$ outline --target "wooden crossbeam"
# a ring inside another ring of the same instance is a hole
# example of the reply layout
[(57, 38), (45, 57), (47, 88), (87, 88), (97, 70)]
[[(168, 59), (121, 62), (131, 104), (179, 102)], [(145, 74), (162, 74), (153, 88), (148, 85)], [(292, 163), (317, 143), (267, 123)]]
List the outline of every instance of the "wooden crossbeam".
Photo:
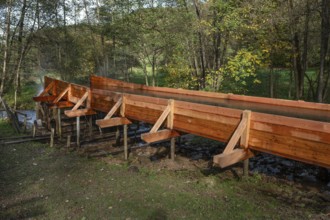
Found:
[(164, 140), (180, 136), (180, 133), (174, 130), (166, 129), (151, 133), (145, 133), (141, 135), (141, 139), (148, 143), (150, 143)]
[(36, 96), (38, 97), (33, 97), (33, 100), (37, 102), (53, 102), (56, 98), (56, 96)]
[[(234, 132), (225, 149), (222, 154), (217, 155), (213, 157), (213, 162), (223, 168), (229, 166), (242, 160), (244, 160), (248, 158), (253, 156), (253, 153), (248, 149), (249, 133), (250, 125), (251, 111), (245, 110), (244, 112), (243, 110), (242, 118), (239, 124)], [(244, 149), (234, 149), (236, 145), (239, 140), (241, 139), (240, 144)]]
[(64, 112), (67, 117), (77, 117), (89, 115), (93, 115), (97, 113), (94, 110), (90, 109), (78, 109), (76, 110), (67, 110)]
[(112, 117), (122, 104), (123, 102), (123, 98), (121, 97), (111, 109), (105, 117), (104, 119), (110, 119)]
[(96, 120), (96, 124), (101, 128), (112, 127), (116, 126), (123, 125), (131, 124), (132, 122), (126, 118), (124, 117), (117, 117), (113, 118), (107, 119)]
[(70, 89), (70, 86), (69, 86), (59, 94), (53, 102), (53, 103), (57, 103), (58, 102), (62, 99), (65, 94), (67, 94)]
[(78, 109), (82, 104), (88, 97), (89, 93), (87, 91), (82, 97), (76, 104), (72, 109), (73, 111)]
[(53, 81), (42, 91), (43, 92), (38, 95), (39, 97), (43, 96), (49, 92), (51, 88), (52, 89), (54, 87), (55, 83), (55, 81)]
[(71, 102), (67, 101), (60, 101), (58, 102), (53, 104), (49, 104), (49, 107), (52, 108), (60, 108), (58, 109), (65, 108), (69, 108), (74, 106), (75, 105)]
[(254, 156), (254, 154), (248, 149), (241, 149), (237, 148), (239, 149), (234, 149), (234, 150), (227, 154), (220, 154), (213, 157), (213, 162), (218, 165), (222, 168), (224, 168), (234, 164), (238, 162), (249, 158)]

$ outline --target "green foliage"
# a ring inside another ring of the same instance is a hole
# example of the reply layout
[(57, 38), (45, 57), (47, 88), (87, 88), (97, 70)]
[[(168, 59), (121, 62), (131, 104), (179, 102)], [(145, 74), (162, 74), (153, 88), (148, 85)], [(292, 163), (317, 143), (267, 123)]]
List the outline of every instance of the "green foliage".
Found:
[[(32, 97), (36, 96), (42, 87), (42, 86), (34, 81), (27, 81), (29, 82), (24, 82), (22, 86), (21, 87), (21, 91), (18, 96), (17, 101), (17, 109), (33, 109), (35, 108), (35, 104), (33, 100), (32, 101)], [(9, 106), (13, 107), (14, 105), (14, 98), (13, 100), (14, 94), (14, 88), (12, 87), (4, 96), (4, 98)]]
[(0, 137), (5, 137), (12, 136), (16, 134), (16, 132), (11, 125), (10, 122), (1, 118), (0, 119)]
[(261, 59), (260, 55), (256, 54), (245, 49), (240, 49), (234, 57), (230, 58), (227, 63), (224, 67), (220, 69), (220, 72), (223, 72), (226, 79), (226, 85), (230, 88), (232, 92), (245, 94), (248, 89), (249, 85), (247, 85), (246, 78), (254, 78), (253, 83), (257, 84), (261, 82), (256, 78), (256, 71), (258, 67), (261, 63)]

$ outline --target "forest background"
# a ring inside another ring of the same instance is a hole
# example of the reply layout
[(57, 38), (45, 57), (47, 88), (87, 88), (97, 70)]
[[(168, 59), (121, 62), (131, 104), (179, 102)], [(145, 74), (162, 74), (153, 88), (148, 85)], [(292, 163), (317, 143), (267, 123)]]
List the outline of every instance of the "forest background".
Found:
[(18, 0), (0, 0), (0, 95), (4, 95), (10, 102), (14, 109), (26, 107), (24, 103), (31, 103), (31, 94), (24, 92), (37, 93), (36, 88), (42, 84), (44, 74), (72, 82), (87, 84), (89, 75), (94, 74), (149, 85), (221, 92), (330, 103), (330, 58), (329, 47), (330, 25), (330, 0), (213, 0), (207, 1), (193, 0)]

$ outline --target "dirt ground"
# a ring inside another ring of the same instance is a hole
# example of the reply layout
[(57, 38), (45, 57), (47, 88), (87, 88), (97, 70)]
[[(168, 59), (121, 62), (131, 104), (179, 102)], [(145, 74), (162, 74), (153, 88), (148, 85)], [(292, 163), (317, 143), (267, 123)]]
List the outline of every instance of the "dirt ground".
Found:
[(69, 149), (62, 145), (57, 145), (53, 148), (49, 148), (49, 143), (37, 143), (32, 142), (16, 145), (0, 145), (0, 219), (330, 219), (329, 191), (318, 185), (291, 181), (256, 173), (252, 174), (247, 178), (242, 178), (242, 169), (240, 163), (236, 166), (223, 170), (210, 166), (210, 161), (202, 159), (194, 160), (184, 156), (179, 153), (174, 161), (168, 159), (168, 145), (159, 145), (155, 147), (146, 146), (132, 150), (129, 156), (129, 161), (123, 160), (122, 148), (109, 146), (105, 143), (97, 143), (84, 149)]

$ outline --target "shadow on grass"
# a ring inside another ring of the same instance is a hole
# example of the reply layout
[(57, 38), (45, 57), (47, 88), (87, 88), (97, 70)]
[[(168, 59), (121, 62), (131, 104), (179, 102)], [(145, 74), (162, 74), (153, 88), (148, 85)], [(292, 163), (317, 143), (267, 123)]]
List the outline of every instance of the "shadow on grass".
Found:
[(25, 200), (21, 200), (14, 203), (8, 205), (4, 207), (4, 206), (0, 207), (0, 219), (24, 219), (35, 218), (46, 213), (45, 208), (41, 205), (37, 205), (35, 204), (44, 198), (38, 197), (34, 197)]
[(164, 209), (160, 208), (156, 209), (155, 209), (147, 219), (150, 220), (165, 220), (169, 219), (167, 217), (167, 213)]

